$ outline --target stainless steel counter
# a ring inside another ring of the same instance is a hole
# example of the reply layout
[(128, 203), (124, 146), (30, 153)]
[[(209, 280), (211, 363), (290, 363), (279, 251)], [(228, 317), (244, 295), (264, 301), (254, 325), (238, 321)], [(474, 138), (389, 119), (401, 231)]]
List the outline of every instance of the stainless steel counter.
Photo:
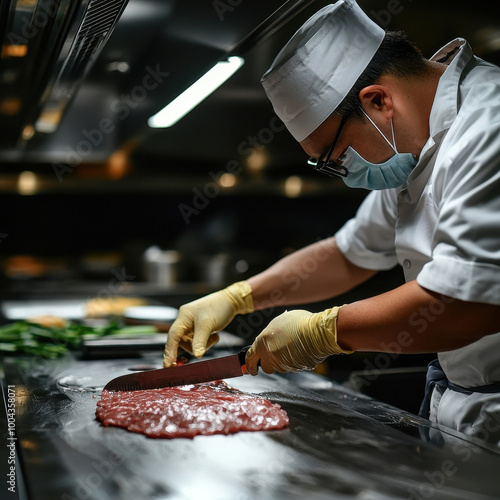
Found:
[[(230, 385), (247, 392), (260, 394), (281, 405), (290, 416), (290, 426), (287, 430), (258, 433), (243, 432), (227, 436), (199, 436), (192, 439), (153, 439), (118, 428), (104, 428), (94, 417), (102, 386), (109, 380), (140, 364), (153, 363), (159, 367), (159, 354), (149, 353), (142, 359), (98, 360), (80, 360), (70, 357), (54, 361), (20, 358), (5, 358), (4, 396), (8, 399), (7, 387), (15, 391), (15, 425), (17, 436), (17, 479), (25, 482), (26, 494), (19, 483), (16, 492), (22, 500), (68, 500), (81, 499), (104, 500), (227, 500), (360, 499), (367, 500), (390, 499), (498, 499), (500, 495), (500, 453), (431, 424), (427, 421), (344, 388), (340, 385), (312, 373), (250, 376), (229, 380)], [(1, 498), (16, 498), (13, 494), (3, 497), (7, 487), (3, 481)], [(1, 423), (4, 437), (7, 422), (3, 413)], [(8, 457), (0, 456), (3, 468)]]

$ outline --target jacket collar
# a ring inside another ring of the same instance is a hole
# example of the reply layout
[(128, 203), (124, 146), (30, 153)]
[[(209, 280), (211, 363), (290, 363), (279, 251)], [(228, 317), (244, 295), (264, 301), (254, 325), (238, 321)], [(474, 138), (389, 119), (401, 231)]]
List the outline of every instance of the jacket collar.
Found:
[(417, 196), (427, 181), (433, 168), (427, 168), (429, 161), (458, 114), (459, 92), (459, 86), (464, 68), (474, 56), (470, 46), (463, 38), (457, 38), (443, 47), (432, 57), (430, 61), (446, 63), (448, 67), (440, 78), (436, 92), (429, 119), (430, 135), (420, 154), (418, 164), (409, 176), (407, 187), (404, 191), (410, 198)]
[(463, 71), (467, 65), (474, 56), (470, 46), (463, 38), (457, 38), (438, 51), (431, 59), (431, 61), (440, 62), (448, 65), (448, 67), (440, 78), (430, 115), (429, 121), (431, 138), (435, 137), (443, 131), (449, 129), (458, 114), (459, 98), (458, 100), (459, 86)]

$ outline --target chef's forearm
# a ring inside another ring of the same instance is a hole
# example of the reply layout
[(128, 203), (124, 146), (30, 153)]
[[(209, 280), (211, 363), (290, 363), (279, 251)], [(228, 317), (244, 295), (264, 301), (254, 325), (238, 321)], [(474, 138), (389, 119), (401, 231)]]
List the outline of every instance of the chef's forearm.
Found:
[(444, 351), (460, 348), (473, 342), (484, 336), (500, 331), (500, 306), (481, 303), (466, 302), (437, 294), (420, 287), (416, 281), (411, 281), (389, 292), (344, 306), (340, 310), (337, 323), (338, 343), (343, 349), (370, 352), (428, 353)]
[(248, 280), (252, 288), (255, 310), (265, 309), (270, 307), (303, 304), (324, 300), (337, 296), (353, 288), (374, 275), (375, 271), (360, 268), (347, 260), (337, 246), (333, 237), (312, 244), (285, 257), (263, 272), (253, 277)]

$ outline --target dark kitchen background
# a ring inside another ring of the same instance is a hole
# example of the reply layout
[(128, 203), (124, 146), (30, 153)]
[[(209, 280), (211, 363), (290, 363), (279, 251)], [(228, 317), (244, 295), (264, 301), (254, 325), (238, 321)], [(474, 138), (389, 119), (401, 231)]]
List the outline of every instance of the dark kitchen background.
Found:
[[(131, 283), (175, 306), (190, 298), (252, 275), (293, 250), (334, 233), (354, 213), (367, 192), (345, 188), (342, 182), (308, 170), (304, 153), (275, 116), (259, 81), (283, 44), (310, 15), (329, 2), (304, 0), (129, 0), (63, 1), (26, 0), (0, 2), (0, 38), (3, 44), (0, 65), (0, 235), (1, 277), (4, 297), (80, 293), (84, 283), (87, 296), (112, 277), (112, 270), (124, 270)], [(455, 37), (466, 37), (479, 57), (500, 63), (500, 27), (495, 2), (384, 0), (359, 0), (360, 6), (384, 28), (406, 31), (428, 57)], [(173, 127), (161, 129), (149, 128), (147, 120), (222, 58), (232, 54), (243, 56), (245, 64), (234, 76)], [(334, 303), (353, 300), (394, 287), (402, 281), (399, 268), (382, 274)], [(154, 274), (146, 261), (162, 258), (163, 272)]]

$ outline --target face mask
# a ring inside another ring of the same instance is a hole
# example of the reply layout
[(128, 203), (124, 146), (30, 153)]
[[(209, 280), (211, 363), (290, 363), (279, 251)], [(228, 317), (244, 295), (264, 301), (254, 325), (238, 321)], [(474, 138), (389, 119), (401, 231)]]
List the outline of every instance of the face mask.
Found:
[(418, 158), (410, 153), (400, 153), (396, 150), (392, 118), (391, 123), (392, 138), (394, 145), (388, 140), (366, 113), (362, 110), (365, 115), (395, 152), (395, 155), (385, 162), (377, 164), (370, 163), (358, 154), (353, 148), (349, 147), (340, 158), (343, 167), (347, 169), (348, 175), (342, 178), (347, 186), (357, 188), (362, 188), (370, 190), (378, 190), (397, 187), (402, 185), (418, 162)]

